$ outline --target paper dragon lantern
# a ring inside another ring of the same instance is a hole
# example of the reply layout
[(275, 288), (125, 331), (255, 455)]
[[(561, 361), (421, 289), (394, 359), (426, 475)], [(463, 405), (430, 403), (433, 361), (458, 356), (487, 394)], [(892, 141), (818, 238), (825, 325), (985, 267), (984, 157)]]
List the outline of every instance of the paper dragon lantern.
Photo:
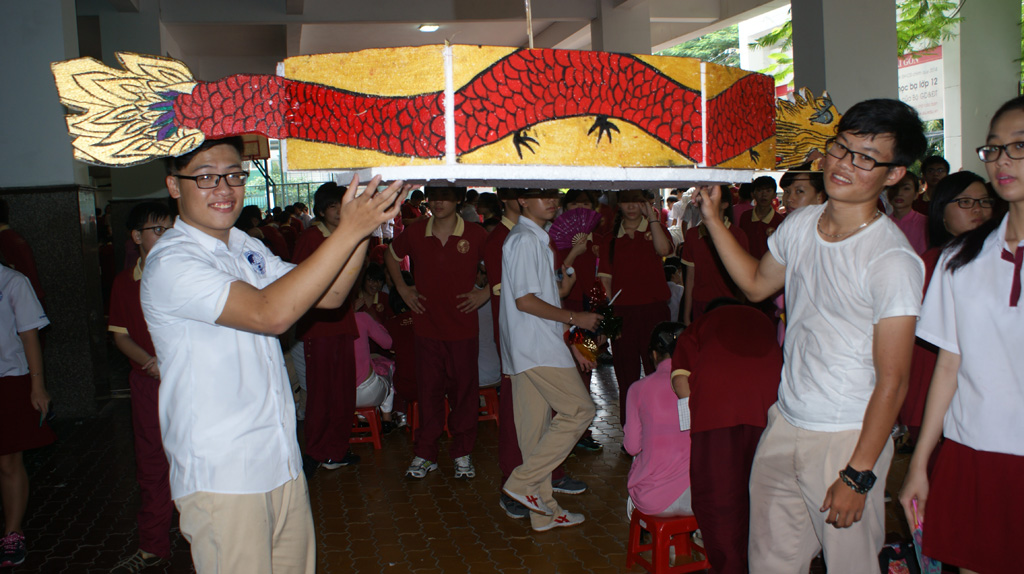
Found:
[(183, 63), (167, 58), (127, 53), (116, 54), (124, 70), (111, 68), (89, 57), (52, 64), (61, 101), (71, 110), (66, 119), (76, 158), (96, 165), (127, 166), (188, 152), (205, 139), (255, 133), (287, 141), (288, 169), (347, 169), (374, 166), (471, 165), (530, 165), (658, 167), (692, 166), (767, 170), (776, 166), (776, 105), (771, 77), (692, 59), (584, 51), (448, 45), (365, 50), (353, 53), (293, 57), (284, 61), (281, 75), (235, 75), (213, 82), (197, 82)]

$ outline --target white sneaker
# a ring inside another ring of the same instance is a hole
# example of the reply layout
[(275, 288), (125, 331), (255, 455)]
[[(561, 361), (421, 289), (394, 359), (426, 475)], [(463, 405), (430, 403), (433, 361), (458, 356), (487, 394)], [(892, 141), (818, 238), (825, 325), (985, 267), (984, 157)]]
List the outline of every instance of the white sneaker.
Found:
[(470, 479), (475, 477), (475, 469), (469, 454), (464, 456), (454, 459), (455, 469), (454, 478), (465, 478)]
[(430, 461), (418, 456), (416, 456), (412, 461), (405, 474), (405, 476), (420, 479), (424, 478), (428, 473), (437, 469), (438, 467), (437, 463)]
[(565, 527), (577, 525), (582, 523), (585, 521), (585, 517), (581, 514), (568, 512), (563, 510), (559, 515), (555, 516), (551, 522), (544, 526), (532, 528), (536, 531), (543, 532), (558, 527)]

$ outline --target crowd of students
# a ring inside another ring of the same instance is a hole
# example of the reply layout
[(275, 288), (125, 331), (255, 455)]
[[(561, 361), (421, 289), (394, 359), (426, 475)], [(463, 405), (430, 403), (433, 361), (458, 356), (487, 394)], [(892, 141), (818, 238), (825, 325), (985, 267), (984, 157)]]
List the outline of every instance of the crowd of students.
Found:
[[(526, 518), (536, 532), (580, 524), (585, 515), (562, 508), (553, 494), (584, 492), (586, 484), (567, 475), (561, 465), (574, 447), (601, 449), (587, 429), (596, 412), (588, 387), (595, 360), (564, 340), (567, 328), (594, 330), (603, 318), (588, 306), (592, 292), (614, 298), (623, 333), (608, 342), (620, 395), (623, 450), (632, 456), (627, 507), (653, 516), (696, 515), (713, 572), (804, 572), (820, 550), (831, 572), (873, 572), (884, 535), (883, 486), (893, 453), (892, 429), (904, 423), (915, 449), (900, 500), (912, 525), (924, 523), (924, 553), (972, 572), (1011, 572), (1010, 548), (1024, 532), (1015, 517), (1024, 507), (1014, 483), (1024, 467), (1024, 360), (1015, 348), (1024, 333), (1019, 301), (1024, 273), (1024, 107), (1019, 97), (997, 111), (980, 154), (990, 183), (970, 172), (951, 173), (942, 158), (926, 158), (920, 179), (908, 169), (926, 150), (921, 123), (913, 109), (895, 100), (869, 100), (849, 109), (822, 151), (821, 172), (802, 165), (776, 181), (762, 176), (736, 190), (710, 185), (672, 194), (663, 209), (647, 191), (504, 189), (480, 195), (455, 186), (418, 189), (371, 180), (361, 195), (328, 182), (315, 192), (312, 217), (301, 203), (265, 217), (258, 208), (242, 206), (245, 178), (238, 140), (213, 140), (168, 163), (167, 183), (179, 215), (157, 201), (139, 204), (126, 222), (140, 258), (114, 280), (109, 323), (116, 346), (128, 357), (141, 509), (138, 515), (139, 549), (114, 570), (135, 573), (168, 559), (171, 513), (175, 504), (198, 571), (314, 571), (315, 555), (304, 464), (331, 470), (359, 462), (348, 446), (356, 406), (380, 406), (389, 431), (415, 409), (420, 420), (407, 477), (420, 480), (441, 467), (438, 440), (447, 427), (450, 468), (456, 478), (473, 479), (480, 384), (499, 384), (501, 482), (495, 496), (510, 518)], [(54, 440), (42, 417), (48, 408), (37, 331), (48, 323), (29, 280), (0, 265), (0, 317), (3, 435), (0, 464), (6, 530), (3, 563), (19, 563), (26, 549), (20, 526), (29, 489), (20, 452)], [(559, 251), (546, 231), (559, 212), (588, 209), (602, 215), (595, 229)], [(306, 391), (304, 460), (296, 442), (296, 411), (279, 338), (284, 333)], [(487, 350), (500, 357), (501, 376), (479, 374)]]

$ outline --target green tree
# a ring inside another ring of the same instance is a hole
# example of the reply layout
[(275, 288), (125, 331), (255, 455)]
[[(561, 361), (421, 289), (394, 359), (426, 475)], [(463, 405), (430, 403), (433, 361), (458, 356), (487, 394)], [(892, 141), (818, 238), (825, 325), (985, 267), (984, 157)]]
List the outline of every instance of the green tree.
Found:
[(656, 53), (659, 55), (697, 58), (705, 61), (729, 66), (738, 67), (740, 62), (739, 53), (738, 27), (733, 25)]
[[(900, 57), (915, 51), (931, 49), (956, 36), (952, 28), (963, 19), (958, 16), (963, 0), (896, 0), (897, 16), (897, 50)], [(757, 39), (753, 45), (765, 48), (778, 48), (784, 51), (792, 46), (792, 19)], [(774, 63), (760, 72), (772, 74), (778, 81), (793, 76), (792, 58), (779, 58), (772, 54)], [(1024, 2), (1022, 2), (1022, 19), (1024, 19)], [(1024, 42), (1022, 42), (1022, 57), (1024, 57)]]

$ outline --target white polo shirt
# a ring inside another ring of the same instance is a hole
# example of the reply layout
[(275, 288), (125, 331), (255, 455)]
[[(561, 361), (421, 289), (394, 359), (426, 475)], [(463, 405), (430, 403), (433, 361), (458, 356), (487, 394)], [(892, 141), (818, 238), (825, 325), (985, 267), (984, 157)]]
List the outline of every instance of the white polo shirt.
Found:
[(575, 368), (575, 364), (563, 337), (564, 325), (560, 322), (548, 320), (520, 311), (516, 306), (515, 300), (531, 293), (555, 307), (562, 307), (554, 272), (554, 254), (550, 246), (548, 233), (524, 215), (510, 232), (504, 243), (502, 251), (502, 291), (500, 299), (499, 329), (501, 342), (500, 347), (503, 373), (513, 375), (537, 367)]
[(30, 373), (20, 333), (49, 325), (49, 321), (27, 277), (21, 273), (0, 264), (0, 377), (19, 376)]
[[(1021, 348), (1024, 338), (1024, 296), (1011, 306), (1011, 294), (1015, 284), (1019, 290), (1024, 279), (1024, 270), (1016, 269), (1012, 256), (1008, 262), (1004, 258), (1007, 216), (996, 231), (989, 236), (979, 254), (972, 262), (953, 273), (945, 269), (952, 252), (946, 251), (938, 262), (922, 308), (922, 316), (917, 328), (917, 336), (961, 357), (956, 390), (944, 418), (943, 431), (945, 437), (977, 450), (1024, 456), (1024, 353)], [(1024, 250), (1024, 240), (1017, 244), (1018, 254)]]
[(231, 283), (240, 280), (262, 289), (295, 267), (270, 253), (261, 242), (236, 229), (231, 229), (228, 245), (192, 227), (179, 218), (161, 238), (147, 258), (141, 285), (142, 307), (157, 355), (160, 369), (159, 414), (164, 447), (170, 462), (170, 485), (173, 500), (197, 492), (244, 494), (268, 492), (298, 476), (302, 467), (296, 435), (295, 409), (280, 345), (276, 337), (233, 329), (215, 324), (225, 307)]
[(872, 350), (874, 325), (884, 318), (919, 315), (924, 273), (924, 265), (898, 227), (887, 217), (880, 217), (857, 234), (836, 243), (825, 242), (815, 228), (826, 205), (805, 206), (787, 217), (768, 239), (769, 251), (784, 266), (787, 318), (783, 369), (778, 402), (780, 413), (793, 425), (806, 430), (828, 432), (861, 429), (867, 404), (875, 387), (876, 374)]

